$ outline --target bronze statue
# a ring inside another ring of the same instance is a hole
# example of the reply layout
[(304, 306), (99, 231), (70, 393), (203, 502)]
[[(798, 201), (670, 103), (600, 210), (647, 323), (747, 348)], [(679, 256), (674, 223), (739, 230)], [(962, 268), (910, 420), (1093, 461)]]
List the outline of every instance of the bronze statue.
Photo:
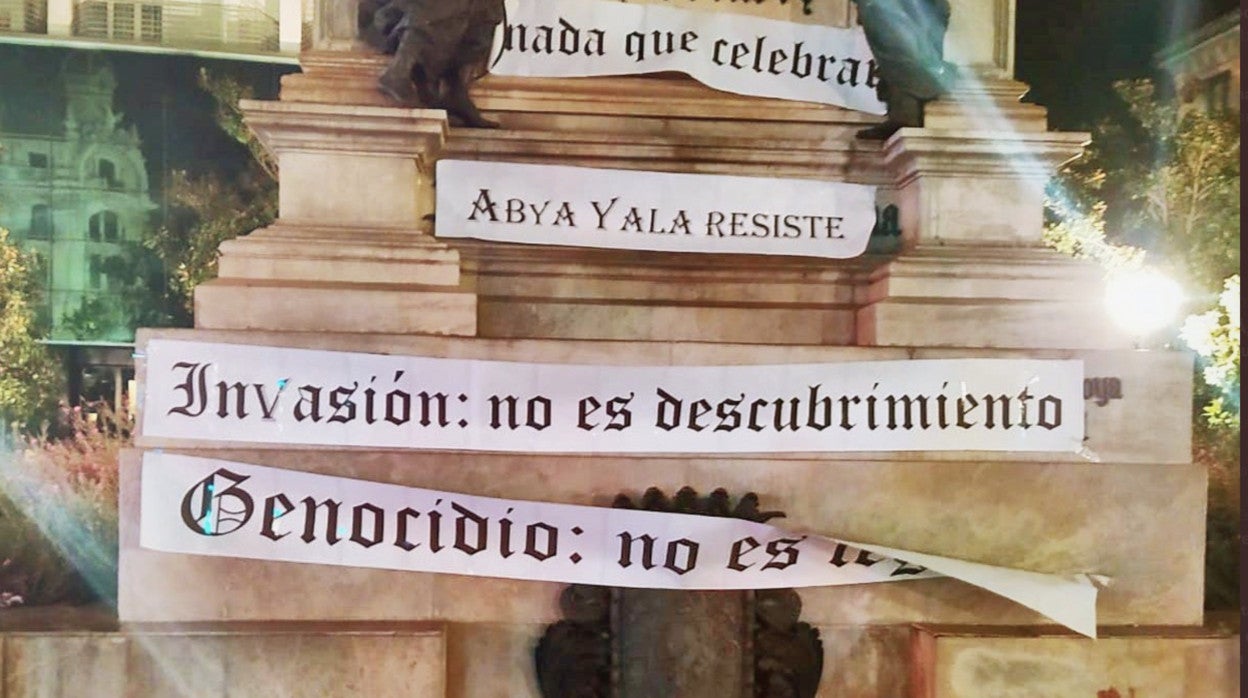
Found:
[(485, 119), (468, 96), (468, 83), (485, 72), (495, 29), (505, 18), (503, 0), (362, 0), (360, 7), (360, 23), (363, 37), (382, 52), (393, 55), (393, 59), (379, 80), (378, 89), (400, 104), (446, 110), (453, 124), (485, 128), (498, 127), (497, 123)]
[(863, 137), (885, 138), (903, 126), (922, 126), (922, 104), (946, 93), (956, 76), (956, 68), (943, 59), (943, 43), (952, 10), (948, 0), (854, 0), (858, 8), (858, 16), (874, 58), (880, 79), (876, 92), (888, 108), (888, 119), (885, 123), (859, 133)]

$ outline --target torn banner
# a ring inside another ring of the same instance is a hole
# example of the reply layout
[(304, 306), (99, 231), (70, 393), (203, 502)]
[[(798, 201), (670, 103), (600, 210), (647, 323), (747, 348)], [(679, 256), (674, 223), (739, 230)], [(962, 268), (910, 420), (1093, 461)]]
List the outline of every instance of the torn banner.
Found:
[(1087, 575), (1058, 576), (992, 566), (791, 531), (737, 519), (489, 498), (157, 452), (144, 455), (141, 491), (141, 546), (150, 549), (180, 553), (637, 588), (696, 589), (753, 589), (877, 583), (943, 576), (956, 578), (1018, 602), (1084, 635), (1094, 637), (1096, 589)]
[(740, 94), (829, 104), (881, 115), (886, 111), (876, 92), (879, 76), (862, 28), (809, 25), (720, 11), (694, 11), (656, 5), (641, 5), (595, 0), (506, 0), (507, 22), (496, 31), (491, 72), (501, 75), (532, 77), (577, 77), (643, 74), (679, 70), (715, 89)]

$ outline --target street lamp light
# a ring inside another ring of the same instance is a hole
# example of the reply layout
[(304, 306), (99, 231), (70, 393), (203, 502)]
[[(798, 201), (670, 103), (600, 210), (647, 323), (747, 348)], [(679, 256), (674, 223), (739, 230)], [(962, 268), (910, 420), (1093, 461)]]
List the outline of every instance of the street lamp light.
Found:
[(1114, 323), (1137, 339), (1141, 339), (1173, 323), (1177, 318), (1184, 299), (1184, 293), (1178, 283), (1155, 269), (1147, 268), (1139, 268), (1112, 272), (1107, 281), (1105, 301), (1107, 310)]

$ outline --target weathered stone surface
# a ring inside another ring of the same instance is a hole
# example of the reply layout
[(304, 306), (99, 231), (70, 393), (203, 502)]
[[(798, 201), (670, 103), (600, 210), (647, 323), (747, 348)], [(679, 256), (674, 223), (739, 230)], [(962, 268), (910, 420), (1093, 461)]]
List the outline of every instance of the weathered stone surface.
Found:
[(470, 336), (476, 333), (476, 295), (459, 287), (392, 283), (348, 284), (298, 280), (268, 280), (219, 278), (195, 288), (195, 320), (202, 329), (249, 330), (276, 329), (305, 332), (411, 333)]
[(279, 221), (263, 231), (223, 243), (219, 277), (195, 289), (195, 319), (198, 327), (243, 330), (264, 328), (306, 332), (413, 333), (471, 335), (476, 333), (476, 296), (461, 284), (458, 254), (428, 236), (433, 205), (433, 168), (446, 138), (447, 124), (444, 112), (334, 104), (246, 101), (243, 105), (248, 123), (280, 166)]
[(874, 626), (837, 625), (819, 627), (825, 652), (823, 677), (817, 698), (888, 698), (906, 696), (909, 683), (908, 663), (909, 649), (909, 630), (907, 626)]
[(321, 226), (293, 226), (277, 224), (222, 243), (219, 276), (233, 278), (353, 283), (400, 282), (405, 284), (456, 286), (460, 283), (460, 255), (420, 230)]
[(445, 647), (442, 632), (399, 639), (386, 633), (378, 634), (330, 635), (300, 634), (285, 636), (240, 636), (227, 644), (226, 660), (231, 676), (227, 696), (242, 698), (294, 697), (411, 695), (440, 697), (445, 695)]
[(1025, 695), (1037, 698), (1067, 698), (1071, 696), (1096, 696), (1100, 698), (1192, 698), (1229, 698), (1239, 695), (1239, 638), (1193, 630), (1158, 628), (1107, 629), (1098, 640), (1058, 634), (1048, 635), (1028, 630), (987, 634), (984, 629), (920, 627), (913, 630), (911, 698), (986, 698), (1004, 695)]
[(8, 634), (0, 636), (4, 657), (4, 673), (0, 678), (0, 693), (7, 698), (78, 698), (85, 696), (104, 698), (122, 698), (125, 694), (126, 643), (124, 639), (116, 636), (81, 634), (29, 635)]
[(228, 651), (238, 639), (217, 635), (187, 634), (135, 634), (122, 637), (127, 647), (127, 660), (124, 678), (127, 684), (127, 698), (177, 698), (202, 695), (224, 697), (238, 694), (237, 687), (249, 683), (269, 686), (275, 695), (285, 689), (275, 683), (269, 684), (264, 675), (249, 676), (242, 672), (230, 673), (227, 658)]
[(110, 633), (13, 633), (1, 635), (0, 687), (8, 698), (183, 698), (190, 696), (218, 696), (222, 698), (322, 698), (328, 696), (416, 696), (436, 698), (446, 695), (446, 650), (443, 627), (429, 624), (313, 625), (309, 624), (219, 625), (192, 624), (175, 627), (137, 626)]
[(444, 111), (298, 103), (286, 100), (274, 102), (247, 100), (240, 103), (246, 122), (276, 160), (281, 172), (279, 183), (279, 211), (283, 222), (366, 227), (419, 227), (423, 216), (432, 212), (432, 169), (443, 148), (448, 128)]
[(532, 624), (465, 623), (449, 625), (447, 638), (448, 656), (447, 669), (448, 697), (455, 698), (540, 698), (533, 666), (533, 650), (544, 629), (544, 625)]

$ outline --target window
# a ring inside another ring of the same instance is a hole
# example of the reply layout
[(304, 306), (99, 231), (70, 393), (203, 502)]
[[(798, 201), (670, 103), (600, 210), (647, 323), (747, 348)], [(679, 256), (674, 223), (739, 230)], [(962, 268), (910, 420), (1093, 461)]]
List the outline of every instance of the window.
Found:
[(140, 17), (140, 40), (144, 42), (160, 43), (163, 35), (162, 6), (145, 4), (141, 6)]
[(125, 274), (124, 259), (119, 256), (90, 255), (88, 262), (88, 278), (89, 288), (93, 290), (115, 290), (120, 287)]
[(116, 165), (110, 160), (101, 158), (98, 162), (98, 176), (106, 182), (109, 189), (120, 189), (121, 187), (116, 174)]
[(48, 168), (48, 158), (47, 154), (43, 153), (30, 152), (28, 155), (28, 163), (30, 167), (41, 168)]
[(1203, 92), (1204, 108), (1209, 114), (1218, 115), (1224, 114), (1229, 110), (1230, 90), (1230, 74), (1227, 70), (1206, 80), (1203, 84)]
[(90, 216), (88, 236), (91, 241), (100, 242), (117, 242), (120, 237), (120, 227), (117, 213), (110, 211), (103, 211)]
[(50, 238), (52, 233), (52, 227), (51, 212), (49, 206), (45, 204), (37, 204), (31, 207), (30, 222), (28, 233), (28, 238), (33, 239), (41, 239), (45, 240)]
[(112, 38), (117, 39), (134, 39), (135, 9), (133, 3), (115, 3), (113, 6), (113, 15)]
[(103, 258), (99, 255), (90, 255), (88, 265), (89, 287), (93, 289), (107, 288), (107, 277), (104, 272), (103, 267)]
[(80, 37), (97, 38), (108, 38), (109, 31), (108, 6), (102, 2), (84, 2), (75, 5), (75, 35)]

